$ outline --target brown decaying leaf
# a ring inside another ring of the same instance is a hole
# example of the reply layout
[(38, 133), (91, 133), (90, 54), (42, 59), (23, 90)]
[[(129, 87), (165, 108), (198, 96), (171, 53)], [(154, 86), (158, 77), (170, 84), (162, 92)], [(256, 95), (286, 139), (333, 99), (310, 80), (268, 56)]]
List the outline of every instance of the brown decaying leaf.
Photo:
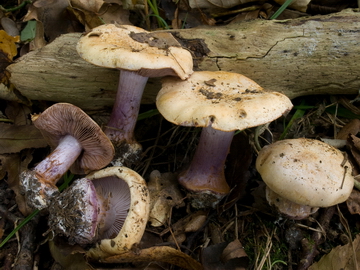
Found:
[(248, 263), (249, 261), (247, 256), (242, 245), (238, 239), (237, 239), (229, 243), (225, 242), (209, 246), (203, 249), (201, 259), (205, 270), (243, 270), (247, 269)]
[(164, 173), (162, 174), (158, 170), (152, 171), (149, 178), (148, 187), (150, 194), (150, 202), (151, 200), (149, 221), (152, 226), (156, 227), (166, 225), (167, 221), (170, 216), (173, 207), (178, 207), (185, 206), (185, 203), (183, 201), (183, 196), (180, 191), (176, 180), (176, 176), (171, 173)]
[(131, 24), (129, 20), (129, 11), (124, 9), (121, 4), (114, 1), (92, 0), (93, 1), (75, 0), (71, 0), (69, 9), (75, 16), (85, 27), (85, 31), (89, 31), (91, 29), (100, 25), (109, 23), (122, 25), (123, 24), (127, 25)]
[(343, 246), (338, 246), (332, 249), (331, 252), (323, 256), (320, 260), (309, 267), (309, 270), (333, 270), (338, 269), (349, 270), (360, 269), (356, 267), (356, 265), (360, 266), (360, 235), (357, 235), (355, 239), (352, 243), (347, 244)]
[(19, 126), (10, 124), (0, 123), (0, 154), (11, 153), (15, 153), (19, 152), (24, 149), (31, 148), (40, 148), (48, 146), (46, 142), (43, 138), (39, 130), (31, 125), (23, 125)]
[[(177, 221), (176, 223), (172, 224), (172, 233), (169, 237), (168, 241), (181, 243), (181, 242), (186, 240), (186, 236), (185, 233), (192, 232), (194, 232), (202, 228), (206, 220), (208, 215), (208, 211), (200, 210), (198, 211), (190, 214)], [(160, 235), (164, 235), (169, 232), (169, 228), (167, 228), (160, 233)]]
[(156, 246), (145, 249), (140, 250), (137, 252), (130, 251), (122, 254), (109, 257), (103, 260), (106, 263), (140, 262), (149, 262), (156, 261), (169, 263), (189, 270), (202, 270), (204, 269), (200, 263), (188, 255), (176, 249), (166, 246)]
[(348, 209), (351, 214), (360, 214), (360, 191), (354, 189), (347, 200), (346, 203)]
[(346, 140), (350, 134), (356, 135), (360, 130), (360, 120), (358, 119), (352, 119), (344, 126), (342, 128), (337, 134), (336, 139)]
[(29, 151), (25, 151), (22, 155), (18, 154), (8, 154), (0, 155), (0, 179), (4, 179), (5, 175), (7, 175), (6, 180), (9, 188), (13, 190), (16, 196), (16, 201), (19, 209), (21, 213), (25, 216), (31, 213), (31, 209), (28, 208), (26, 204), (25, 199), (20, 193), (19, 186), (19, 176), (20, 172), (24, 170), (32, 160), (32, 156), (29, 149)]

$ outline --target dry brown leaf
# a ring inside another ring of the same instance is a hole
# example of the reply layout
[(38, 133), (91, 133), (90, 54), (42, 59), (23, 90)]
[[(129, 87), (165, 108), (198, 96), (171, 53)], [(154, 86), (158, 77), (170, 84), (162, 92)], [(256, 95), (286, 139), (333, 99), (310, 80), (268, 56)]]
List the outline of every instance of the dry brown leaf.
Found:
[[(297, 10), (302, 12), (306, 12), (306, 11), (311, 0), (295, 0), (291, 2), (291, 3), (288, 7), (292, 9)], [(285, 0), (273, 0), (276, 2), (281, 5), (285, 3), (287, 1)]]
[(48, 146), (46, 142), (43, 138), (39, 130), (31, 125), (21, 125), (21, 126), (3, 123), (0, 123), (0, 154), (11, 153), (15, 153), (19, 152), (24, 149), (31, 148), (40, 148)]
[(351, 214), (360, 214), (360, 191), (354, 189), (350, 195), (346, 202), (348, 209)]
[(70, 0), (71, 7), (70, 9), (76, 17), (85, 27), (85, 31), (89, 31), (89, 30), (105, 23), (117, 24), (121, 25), (124, 24), (128, 25), (131, 24), (129, 20), (129, 11), (124, 9), (117, 1), (112, 1), (94, 0), (90, 1), (78, 0)]
[(191, 8), (230, 8), (239, 5), (252, 2), (256, 2), (258, 0), (229, 0), (225, 1), (221, 0), (189, 0), (189, 4)]
[(16, 102), (8, 102), (5, 110), (5, 114), (7, 118), (11, 120), (14, 125), (20, 125), (18, 126), (31, 124), (31, 121), (29, 116), (31, 113), (31, 111), (29, 107), (23, 105)]
[(201, 260), (203, 264), (205, 270), (243, 270), (247, 269), (249, 261), (247, 256), (242, 245), (238, 239), (237, 239), (229, 243), (225, 242), (210, 246), (203, 249), (202, 254)]
[(67, 8), (69, 5), (68, 0), (38, 0), (29, 6), (28, 11), (24, 18), (24, 21), (35, 20), (37, 21), (36, 35), (34, 41), (32, 41), (32, 50), (37, 49), (43, 47), (46, 43), (45, 38), (50, 42), (62, 34), (74, 32), (80, 32), (84, 29), (79, 25), (70, 12), (68, 12)]
[(342, 128), (338, 133), (336, 137), (336, 139), (346, 140), (350, 134), (356, 135), (360, 130), (360, 120), (358, 119), (352, 119), (344, 126)]
[(352, 243), (347, 244), (343, 246), (338, 246), (332, 249), (331, 252), (323, 256), (320, 260), (309, 267), (309, 270), (340, 270), (338, 269), (347, 270), (352, 270), (359, 269), (360, 265), (360, 235), (357, 235), (355, 239)]
[(350, 135), (347, 139), (347, 145), (350, 150), (351, 154), (352, 163), (355, 169), (360, 167), (360, 149), (357, 147), (360, 147), (359, 145), (360, 139), (357, 137), (353, 135)]
[[(192, 213), (181, 219), (176, 222), (176, 223), (172, 224), (172, 227), (173, 235), (180, 235), (186, 232), (193, 232), (201, 228), (205, 221), (208, 214), (208, 212), (204, 210), (199, 210), (199, 211)], [(166, 229), (159, 235), (163, 235), (166, 234), (169, 230), (170, 229)]]
[(172, 208), (177, 207), (185, 206), (183, 201), (183, 197), (180, 191), (175, 175), (171, 173), (165, 173), (161, 174), (158, 170), (151, 172), (149, 179), (148, 186), (150, 194), (150, 202), (151, 200), (150, 210), (149, 221), (152, 226), (156, 227), (166, 225), (167, 220), (170, 216)]
[(109, 263), (140, 262), (147, 262), (156, 261), (169, 263), (189, 270), (202, 270), (204, 269), (200, 263), (188, 255), (176, 249), (166, 246), (157, 246), (144, 249), (140, 250), (137, 252), (130, 251), (122, 254), (109, 257), (103, 260), (104, 262)]
[(20, 194), (19, 185), (19, 176), (20, 172), (24, 170), (32, 160), (32, 154), (28, 151), (24, 151), (23, 155), (17, 154), (8, 154), (0, 155), (0, 179), (3, 179), (5, 175), (7, 176), (6, 180), (9, 188), (13, 190), (16, 196), (16, 202), (21, 213), (25, 216), (31, 213), (31, 211), (26, 204), (25, 198)]
[(19, 41), (19, 37), (13, 37), (7, 34), (4, 30), (0, 30), (0, 83), (4, 83), (3, 84), (8, 86), (9, 82), (10, 75), (8, 71), (6, 71), (6, 67), (12, 62), (13, 58), (13, 57), (17, 55), (17, 50), (16, 45), (15, 43)]

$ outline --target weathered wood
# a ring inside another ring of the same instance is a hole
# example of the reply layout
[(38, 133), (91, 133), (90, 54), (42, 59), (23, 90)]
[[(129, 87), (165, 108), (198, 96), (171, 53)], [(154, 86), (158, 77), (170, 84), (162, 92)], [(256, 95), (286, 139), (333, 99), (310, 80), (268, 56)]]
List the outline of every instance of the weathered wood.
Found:
[[(221, 70), (241, 73), (253, 79), (265, 88), (282, 92), (292, 98), (304, 95), (321, 94), (355, 94), (360, 88), (360, 13), (355, 10), (346, 10), (342, 12), (324, 16), (316, 16), (283, 21), (253, 20), (220, 27), (205, 27), (172, 31), (179, 40), (194, 53), (195, 70)], [(69, 102), (88, 110), (98, 110), (112, 105), (118, 78), (118, 71), (94, 66), (81, 59), (76, 53), (75, 46), (80, 33), (65, 34), (38, 51), (30, 52), (8, 67), (11, 74), (11, 81), (23, 95), (32, 100), (46, 100), (60, 102)], [(148, 84), (144, 96), (144, 103), (153, 102), (160, 85), (160, 79), (151, 79)]]

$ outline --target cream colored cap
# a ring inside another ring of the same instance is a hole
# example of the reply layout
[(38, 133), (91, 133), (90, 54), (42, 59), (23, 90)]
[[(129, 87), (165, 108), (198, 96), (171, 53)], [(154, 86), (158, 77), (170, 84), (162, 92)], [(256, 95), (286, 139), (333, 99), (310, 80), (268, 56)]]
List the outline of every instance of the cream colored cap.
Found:
[(161, 32), (148, 32), (141, 28), (129, 25), (116, 26), (112, 24), (106, 24), (95, 28), (81, 37), (77, 45), (77, 50), (80, 56), (85, 60), (95, 65), (105, 67), (122, 69), (130, 71), (135, 71), (140, 75), (147, 77), (160, 77), (168, 75), (177, 76), (184, 80), (193, 72), (193, 60), (190, 52), (180, 46), (171, 33)]
[(168, 77), (164, 78), (162, 87), (157, 96), (156, 102), (159, 112), (169, 121), (178, 125), (204, 127), (211, 125), (215, 129), (226, 131), (241, 130), (271, 122), (290, 110), (292, 108), (292, 104), (288, 97), (280, 93), (267, 91), (250, 79), (240, 74), (220, 71), (215, 72), (209, 71), (199, 71), (194, 73), (185, 81)]
[(349, 197), (354, 185), (354, 180), (352, 176), (352, 169), (351, 165), (348, 161), (344, 162), (344, 157), (340, 150), (320, 141), (311, 139), (300, 138), (298, 139), (290, 139), (279, 141), (265, 147), (260, 151), (256, 161), (256, 167), (262, 178), (269, 188), (279, 195), (287, 199), (297, 203), (314, 207), (328, 207), (343, 202)]

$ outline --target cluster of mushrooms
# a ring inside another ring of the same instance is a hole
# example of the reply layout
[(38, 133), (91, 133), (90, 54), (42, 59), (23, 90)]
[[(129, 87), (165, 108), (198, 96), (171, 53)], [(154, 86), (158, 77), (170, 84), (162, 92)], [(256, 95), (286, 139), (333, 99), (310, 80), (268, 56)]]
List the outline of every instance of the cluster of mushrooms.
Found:
[[(135, 26), (107, 24), (93, 29), (81, 37), (76, 49), (82, 58), (95, 65), (119, 69), (120, 75), (117, 93), (110, 119), (103, 131), (84, 111), (69, 103), (57, 103), (40, 114), (32, 117), (33, 124), (38, 128), (54, 150), (50, 155), (32, 169), (21, 173), (21, 185), (29, 204), (36, 209), (49, 209), (49, 227), (56, 233), (67, 237), (69, 243), (90, 246), (89, 256), (99, 258), (131, 250), (139, 243), (148, 220), (150, 209), (150, 198), (146, 183), (141, 175), (123, 165), (139, 160), (142, 146), (135, 140), (134, 131), (143, 91), (149, 77), (163, 77), (162, 87), (157, 96), (156, 103), (158, 109), (165, 119), (177, 125), (202, 127), (198, 145), (190, 165), (185, 171), (179, 173), (178, 181), (186, 190), (194, 208), (213, 207), (231, 191), (224, 175), (224, 166), (235, 131), (270, 123), (292, 109), (292, 102), (283, 94), (266, 90), (245, 76), (236, 73), (220, 71), (193, 71), (193, 61), (191, 53), (182, 47), (170, 33), (151, 33)], [(351, 166), (339, 150), (319, 141), (306, 139), (282, 140), (263, 148), (257, 158), (256, 167), (267, 186), (267, 196), (269, 203), (278, 207), (281, 212), (293, 218), (303, 218), (313, 213), (319, 207), (325, 207), (345, 201), (351, 192), (353, 185)], [(56, 183), (68, 170), (77, 175), (84, 175), (63, 192), (59, 193)], [(312, 161), (304, 161), (303, 156), (312, 157)]]

